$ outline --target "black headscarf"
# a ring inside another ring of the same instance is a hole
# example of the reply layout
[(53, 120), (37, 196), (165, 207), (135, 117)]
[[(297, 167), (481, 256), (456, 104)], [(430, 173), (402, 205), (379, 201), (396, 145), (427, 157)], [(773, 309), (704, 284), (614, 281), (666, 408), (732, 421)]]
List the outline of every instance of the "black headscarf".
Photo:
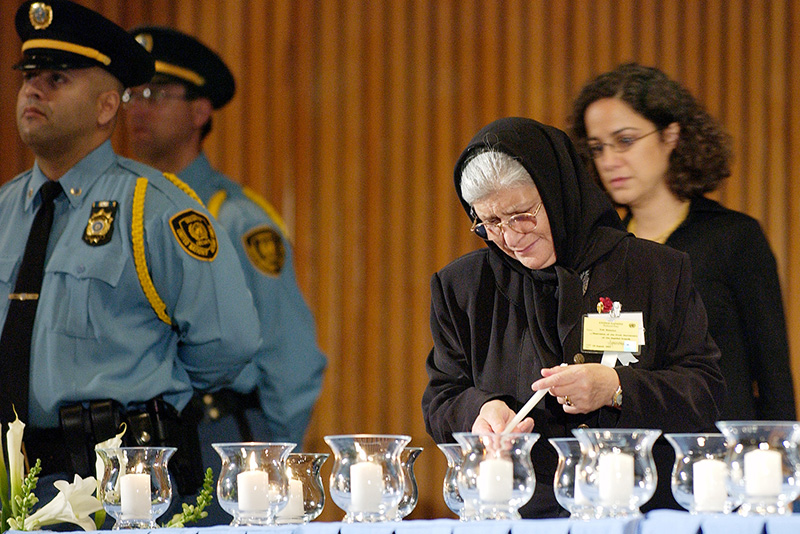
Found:
[(557, 259), (556, 264), (569, 269), (580, 269), (585, 266), (592, 235), (596, 228), (603, 226), (624, 229), (615, 210), (607, 197), (589, 177), (572, 143), (564, 132), (531, 119), (512, 117), (497, 120), (484, 127), (475, 135), (461, 155), (455, 167), (455, 183), (458, 196), (468, 215), (472, 208), (461, 196), (461, 175), (466, 164), (476, 155), (489, 149), (506, 153), (519, 161), (532, 177), (539, 192), (549, 220)]
[(540, 194), (550, 225), (556, 256), (555, 266), (539, 271), (531, 271), (491, 242), (487, 245), (504, 263), (525, 276), (525, 291), (524, 298), (535, 343), (544, 360), (554, 364), (563, 361), (562, 347), (567, 334), (577, 323), (583, 312), (581, 304), (585, 281), (593, 264), (612, 249), (626, 234), (618, 215), (607, 197), (589, 177), (572, 143), (564, 132), (530, 119), (513, 117), (500, 119), (482, 128), (472, 139), (457, 161), (454, 172), (456, 191), (466, 212), (471, 214), (471, 207), (461, 195), (461, 175), (466, 164), (476, 155), (489, 150), (504, 152), (518, 160), (531, 176)]

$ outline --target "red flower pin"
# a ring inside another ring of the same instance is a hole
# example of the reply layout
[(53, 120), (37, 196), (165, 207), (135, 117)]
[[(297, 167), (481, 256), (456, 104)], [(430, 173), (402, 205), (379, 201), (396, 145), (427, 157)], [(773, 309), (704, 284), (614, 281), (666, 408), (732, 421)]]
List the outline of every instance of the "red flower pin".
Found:
[(600, 297), (597, 305), (597, 309), (598, 313), (607, 313), (611, 312), (613, 307), (613, 303), (611, 299), (606, 297)]

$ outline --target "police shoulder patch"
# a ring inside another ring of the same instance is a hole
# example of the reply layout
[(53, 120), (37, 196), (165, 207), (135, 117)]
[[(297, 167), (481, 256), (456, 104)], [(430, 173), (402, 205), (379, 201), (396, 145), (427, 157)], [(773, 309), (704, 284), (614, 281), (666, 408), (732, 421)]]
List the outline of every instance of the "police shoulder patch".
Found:
[(256, 269), (266, 275), (276, 277), (280, 275), (285, 261), (286, 254), (282, 238), (279, 232), (267, 225), (257, 227), (252, 229), (242, 236), (244, 247), (250, 261)]
[(213, 261), (218, 251), (218, 243), (214, 229), (208, 218), (203, 214), (192, 209), (187, 209), (173, 216), (170, 220), (171, 229), (176, 239), (187, 254), (199, 260), (206, 261)]

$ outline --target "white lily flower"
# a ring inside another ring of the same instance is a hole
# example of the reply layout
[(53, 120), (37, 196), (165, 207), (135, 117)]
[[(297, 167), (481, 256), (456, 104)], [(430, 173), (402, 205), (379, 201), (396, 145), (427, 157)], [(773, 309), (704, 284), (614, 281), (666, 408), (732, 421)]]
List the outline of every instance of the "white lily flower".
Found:
[[(115, 436), (95, 445), (95, 450), (109, 448), (120, 448), (122, 443), (122, 438), (125, 433), (127, 428), (125, 423), (123, 423), (121, 432)], [(96, 452), (96, 476), (98, 483), (102, 480), (105, 470), (104, 463), (101, 457)]]
[(97, 483), (93, 476), (83, 480), (79, 475), (75, 475), (73, 484), (63, 480), (55, 481), (54, 485), (59, 491), (58, 496), (25, 519), (25, 530), (36, 530), (43, 526), (67, 522), (75, 524), (87, 531), (96, 530), (95, 521), (88, 515), (103, 509), (102, 504), (93, 494), (97, 487)]
[(14, 422), (10, 423), (7, 436), (8, 470), (10, 486), (12, 512), (16, 514), (18, 510), (18, 506), (15, 498), (22, 495), (22, 486), (24, 475), (24, 458), (21, 451), (25, 424), (17, 417)]

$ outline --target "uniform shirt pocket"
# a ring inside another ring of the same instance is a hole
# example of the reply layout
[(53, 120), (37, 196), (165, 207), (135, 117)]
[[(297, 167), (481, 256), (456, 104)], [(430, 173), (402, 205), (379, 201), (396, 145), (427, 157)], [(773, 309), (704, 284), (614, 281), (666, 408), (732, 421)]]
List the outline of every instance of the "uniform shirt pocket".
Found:
[(109, 249), (103, 253), (76, 254), (63, 258), (63, 261), (48, 261), (47, 271), (51, 276), (52, 294), (55, 298), (49, 303), (52, 314), (50, 318), (53, 329), (59, 333), (81, 338), (95, 338), (97, 333), (91, 323), (92, 307), (115, 302), (114, 290), (118, 285), (128, 258)]
[[(20, 257), (0, 257), (0, 288), (2, 288), (4, 297), (6, 294), (11, 292), (11, 278), (18, 262), (20, 261)], [(9, 291), (5, 291), (7, 287)]]

